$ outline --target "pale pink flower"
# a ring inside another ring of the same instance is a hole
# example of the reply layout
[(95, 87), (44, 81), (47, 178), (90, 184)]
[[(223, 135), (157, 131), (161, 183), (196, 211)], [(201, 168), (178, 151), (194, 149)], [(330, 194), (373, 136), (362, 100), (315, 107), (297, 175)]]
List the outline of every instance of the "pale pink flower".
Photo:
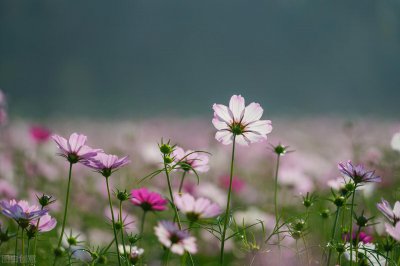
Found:
[(396, 240), (399, 241), (400, 241), (400, 223), (398, 223), (394, 226), (390, 224), (386, 223), (385, 224), (386, 232), (392, 237)]
[(145, 211), (162, 211), (166, 210), (168, 202), (167, 200), (162, 197), (159, 193), (149, 191), (147, 188), (141, 188), (139, 189), (133, 189), (131, 192), (131, 201), (134, 205), (139, 206)]
[(83, 160), (87, 160), (94, 157), (103, 150), (97, 149), (93, 149), (85, 145), (87, 138), (86, 136), (78, 133), (72, 133), (68, 140), (58, 135), (53, 135), (52, 138), (56, 143), (61, 152), (61, 156), (65, 157), (70, 163), (76, 163)]
[(30, 135), (35, 142), (39, 143), (43, 143), (49, 140), (49, 139), (51, 135), (51, 131), (48, 129), (44, 127), (36, 125), (34, 125), (30, 127), (29, 131)]
[(176, 147), (173, 152), (173, 155), (175, 162), (179, 163), (180, 167), (178, 168), (180, 169), (187, 172), (193, 172), (192, 168), (193, 169), (197, 172), (207, 172), (209, 169), (209, 156), (206, 154), (198, 152), (195, 152), (191, 150), (184, 151), (181, 147)]
[(168, 221), (160, 221), (155, 228), (155, 233), (159, 240), (165, 247), (170, 249), (175, 254), (183, 255), (185, 251), (193, 254), (197, 252), (196, 238), (193, 237), (186, 231), (179, 230), (176, 224), (172, 222)]
[[(40, 217), (38, 229), (39, 232), (46, 232), (50, 231), (55, 228), (55, 227), (57, 223), (56, 219), (51, 217), (49, 214), (46, 214), (41, 217)], [(31, 221), (30, 224), (36, 227), (37, 223), (37, 221)]]
[[(245, 188), (245, 181), (242, 180), (235, 176), (234, 176), (232, 180), (232, 191), (235, 192), (239, 193), (240, 192)], [(223, 175), (225, 176), (221, 176), (219, 179), (220, 186), (224, 188), (224, 189), (228, 189), (229, 188), (230, 180), (230, 176), (228, 175)]]
[(196, 199), (191, 195), (187, 193), (180, 195), (176, 193), (174, 198), (175, 204), (180, 211), (185, 214), (189, 221), (196, 221), (199, 219), (204, 219), (214, 217), (221, 213), (221, 209), (219, 205), (210, 201), (209, 199), (201, 197)]
[(238, 144), (245, 145), (267, 140), (267, 134), (272, 131), (271, 120), (260, 120), (263, 113), (262, 107), (257, 103), (250, 103), (246, 108), (244, 98), (240, 95), (233, 95), (230, 100), (229, 107), (219, 104), (213, 104), (214, 116), (212, 122), (218, 131), (215, 136), (218, 141), (225, 145), (232, 143), (235, 134), (236, 136), (235, 140)]
[(397, 223), (400, 219), (400, 202), (398, 201), (397, 200), (393, 208), (391, 206), (388, 201), (387, 201), (382, 198), (382, 202), (381, 203), (377, 203), (377, 207), (386, 218), (393, 224), (397, 224)]
[(108, 177), (114, 172), (131, 162), (128, 158), (128, 156), (123, 157), (119, 159), (117, 155), (106, 154), (102, 152), (98, 152), (96, 156), (83, 161), (83, 164), (97, 171), (103, 175), (103, 176)]
[(29, 224), (29, 222), (36, 220), (41, 217), (47, 214), (48, 210), (44, 209), (40, 210), (38, 206), (34, 205), (29, 205), (28, 201), (21, 200), (17, 202), (15, 199), (8, 201), (1, 201), (0, 206), (3, 208), (2, 213), (6, 216), (15, 220), (22, 228), (26, 228)]

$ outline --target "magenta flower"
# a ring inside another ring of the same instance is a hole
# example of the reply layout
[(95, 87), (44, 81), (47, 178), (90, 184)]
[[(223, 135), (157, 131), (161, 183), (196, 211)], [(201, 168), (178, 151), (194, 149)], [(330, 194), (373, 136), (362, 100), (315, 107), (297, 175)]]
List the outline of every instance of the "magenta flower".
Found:
[(399, 220), (400, 222), (400, 202), (398, 201), (396, 201), (393, 210), (391, 206), (387, 201), (382, 198), (382, 202), (381, 203), (377, 203), (377, 207), (387, 219), (389, 219), (390, 222), (395, 225)]
[[(373, 237), (364, 232), (360, 232), (358, 237), (358, 241), (364, 243), (364, 244), (371, 243), (372, 243), (373, 239)], [(343, 235), (343, 240), (347, 242), (349, 242), (350, 233), (347, 234)], [(352, 241), (355, 243), (357, 240), (357, 234), (354, 232), (353, 231), (352, 237)]]
[[(234, 176), (232, 180), (232, 191), (236, 192), (237, 193), (241, 192), (245, 187), (245, 181)], [(226, 188), (224, 189), (229, 189), (230, 179), (229, 175), (224, 175), (226, 176), (221, 176), (219, 182), (221, 187)]]
[(356, 185), (360, 183), (375, 182), (381, 182), (381, 177), (376, 175), (375, 176), (375, 171), (369, 171), (365, 169), (363, 165), (359, 164), (360, 165), (355, 165), (350, 161), (349, 161), (345, 163), (343, 162), (338, 164), (339, 171), (346, 176), (350, 177)]
[(148, 188), (142, 188), (138, 189), (133, 189), (131, 192), (131, 199), (130, 199), (133, 204), (139, 206), (145, 211), (162, 211), (166, 210), (168, 202), (166, 199), (165, 199), (159, 194), (155, 192), (151, 192), (146, 189)]
[(386, 223), (385, 224), (386, 232), (394, 239), (398, 241), (400, 241), (400, 223), (398, 223), (394, 226), (390, 224)]
[(219, 205), (210, 201), (209, 199), (201, 197), (196, 199), (191, 195), (186, 193), (182, 195), (180, 195), (177, 193), (174, 198), (175, 200), (175, 204), (180, 211), (185, 214), (189, 221), (196, 221), (200, 219), (204, 219), (214, 217), (221, 213), (221, 209)]
[(173, 155), (175, 162), (179, 163), (180, 167), (183, 171), (189, 172), (193, 172), (192, 168), (193, 169), (198, 172), (207, 172), (209, 169), (209, 157), (208, 155), (197, 152), (191, 151), (193, 150), (188, 150), (185, 152), (182, 148), (178, 147), (176, 147), (173, 152)]
[(119, 159), (116, 155), (106, 154), (102, 152), (101, 152), (96, 155), (96, 156), (83, 161), (83, 164), (97, 171), (103, 175), (103, 176), (108, 178), (111, 174), (119, 169), (124, 166), (130, 163), (130, 161), (127, 156), (120, 158)]
[(103, 151), (99, 149), (93, 149), (85, 145), (87, 138), (86, 136), (78, 133), (72, 133), (68, 140), (58, 135), (53, 135), (52, 138), (56, 143), (58, 147), (61, 151), (60, 155), (64, 157), (72, 164), (76, 163), (83, 160), (87, 160), (97, 155), (98, 153)]
[(185, 251), (193, 254), (197, 252), (196, 239), (193, 237), (186, 231), (179, 230), (176, 224), (172, 222), (168, 221), (160, 221), (155, 228), (155, 233), (159, 240), (161, 244), (162, 244), (167, 248), (169, 248), (172, 252), (176, 254), (183, 255)]
[(49, 139), (51, 135), (51, 131), (46, 128), (40, 126), (34, 125), (30, 127), (29, 131), (32, 138), (32, 139), (38, 143), (43, 143), (49, 140)]
[[(50, 231), (55, 228), (55, 227), (57, 223), (56, 219), (51, 217), (49, 214), (46, 214), (41, 217), (40, 216), (39, 224), (38, 228), (37, 228), (39, 232), (46, 232)], [(31, 225), (36, 227), (37, 223), (37, 221), (31, 221), (30, 223)]]
[(271, 120), (260, 120), (263, 113), (262, 107), (257, 103), (250, 103), (246, 108), (244, 98), (240, 95), (233, 95), (230, 100), (229, 107), (219, 104), (213, 104), (214, 116), (212, 122), (217, 130), (215, 137), (218, 141), (225, 145), (232, 143), (235, 134), (235, 137), (236, 142), (242, 145), (246, 145), (266, 140), (267, 138), (267, 134), (272, 131)]
[(14, 219), (22, 228), (26, 228), (30, 222), (36, 220), (41, 217), (47, 214), (48, 210), (45, 209), (41, 210), (38, 206), (34, 205), (31, 206), (27, 201), (22, 200), (17, 202), (16, 200), (12, 200), (8, 201), (4, 201), (0, 202), (0, 206), (3, 208), (2, 213), (8, 217)]

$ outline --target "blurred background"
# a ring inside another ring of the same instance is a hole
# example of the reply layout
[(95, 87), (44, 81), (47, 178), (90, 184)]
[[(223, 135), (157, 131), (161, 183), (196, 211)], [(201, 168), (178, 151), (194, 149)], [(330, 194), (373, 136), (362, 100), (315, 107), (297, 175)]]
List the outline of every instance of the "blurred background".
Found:
[(177, 1), (126, 1), (115, 3), (107, 1), (49, 1), (0, 1), (0, 87), (8, 97), (10, 116), (30, 118), (79, 117), (97, 118), (144, 118), (156, 115), (195, 116), (211, 116), (211, 104), (218, 102), (226, 104), (231, 94), (241, 94), (249, 101), (261, 102), (267, 114), (286, 116), (341, 115), (396, 117), (400, 110), (400, 65), (400, 0), (377, 1), (367, 0), (341, 1), (282, 0), (260, 1)]

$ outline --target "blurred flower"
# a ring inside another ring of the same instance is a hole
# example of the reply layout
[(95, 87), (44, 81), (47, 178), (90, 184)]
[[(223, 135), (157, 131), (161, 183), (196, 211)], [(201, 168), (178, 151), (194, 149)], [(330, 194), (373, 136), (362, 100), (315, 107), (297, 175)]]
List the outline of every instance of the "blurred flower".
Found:
[(14, 219), (18, 223), (21, 228), (26, 228), (32, 220), (35, 220), (45, 215), (48, 211), (44, 209), (40, 210), (38, 206), (34, 205), (30, 205), (27, 201), (22, 200), (18, 201), (14, 200), (0, 202), (0, 206), (3, 208), (2, 213), (8, 217)]
[(366, 243), (360, 242), (358, 244), (357, 253), (354, 247), (348, 243), (345, 246), (345, 250), (346, 250), (344, 254), (347, 260), (350, 260), (350, 251), (351, 247), (353, 249), (352, 256), (352, 261), (356, 261), (358, 256), (358, 265), (386, 265), (386, 260), (383, 256), (379, 255), (374, 244), (370, 243)]
[(387, 233), (396, 240), (399, 241), (400, 241), (400, 223), (398, 223), (394, 226), (390, 224), (386, 223), (385, 224), (385, 228)]
[(0, 180), (0, 197), (3, 198), (10, 199), (16, 197), (17, 192), (15, 187), (12, 184), (5, 180)]
[(116, 155), (106, 154), (101, 152), (96, 154), (96, 156), (83, 161), (83, 164), (97, 171), (103, 175), (104, 177), (108, 177), (114, 172), (120, 168), (130, 163), (130, 161), (127, 156), (120, 158), (119, 159)]
[(218, 130), (215, 137), (218, 141), (225, 145), (232, 143), (234, 135), (236, 135), (236, 142), (242, 145), (247, 145), (258, 142), (263, 141), (267, 139), (267, 134), (272, 131), (271, 120), (260, 120), (263, 113), (262, 107), (257, 103), (252, 103), (245, 107), (245, 99), (240, 95), (233, 95), (230, 100), (229, 107), (219, 104), (213, 104), (214, 116), (212, 122), (216, 129)]
[(314, 184), (310, 177), (303, 172), (300, 168), (288, 168), (290, 167), (283, 166), (280, 170), (278, 181), (280, 184), (288, 187), (291, 189), (295, 190), (297, 192), (306, 193), (313, 190), (314, 188)]
[[(358, 236), (358, 241), (364, 243), (364, 244), (371, 243), (372, 243), (373, 239), (373, 237), (364, 232), (360, 232)], [(344, 241), (349, 242), (350, 233), (346, 234), (345, 233), (342, 237)], [(355, 232), (353, 232), (351, 241), (354, 243), (357, 241), (357, 233)]]
[(273, 229), (273, 228), (275, 224), (275, 217), (271, 215), (264, 212), (258, 208), (253, 206), (252, 206), (247, 209), (248, 210), (242, 211), (236, 211), (233, 215), (234, 218), (236, 222), (240, 226), (244, 224), (246, 226), (258, 223), (258, 222), (262, 221), (264, 225), (265, 226), (269, 229)]
[(179, 230), (176, 224), (172, 222), (168, 221), (160, 221), (155, 228), (155, 233), (159, 240), (165, 247), (170, 249), (174, 253), (181, 255), (186, 251), (193, 254), (197, 252), (196, 239), (193, 237), (186, 231)]
[(167, 200), (163, 198), (160, 194), (155, 192), (151, 192), (146, 188), (142, 188), (138, 189), (131, 190), (131, 194), (132, 198), (130, 199), (133, 204), (139, 206), (145, 211), (161, 211), (166, 210), (168, 202)]
[(191, 150), (187, 150), (186, 152), (181, 148), (180, 147), (176, 147), (173, 151), (172, 153), (174, 158), (174, 162), (179, 163), (179, 169), (180, 169), (187, 172), (193, 172), (192, 168), (193, 169), (197, 172), (207, 172), (209, 169), (209, 156), (206, 154), (199, 152), (195, 152)]
[(0, 107), (0, 126), (3, 126), (7, 124), (8, 122), (8, 116), (6, 110), (4, 108)]
[(391, 141), (391, 145), (392, 149), (400, 152), (400, 132), (394, 134)]
[[(233, 191), (237, 193), (241, 192), (244, 189), (245, 185), (245, 181), (242, 180), (235, 176), (234, 175), (232, 182), (232, 191)], [(227, 189), (229, 188), (230, 179), (229, 175), (224, 175), (219, 178), (219, 183), (222, 188)]]
[(338, 164), (339, 171), (346, 176), (350, 177), (356, 185), (361, 183), (374, 182), (381, 182), (381, 177), (375, 175), (375, 171), (369, 171), (365, 169), (363, 165), (359, 164), (360, 165), (355, 165), (350, 161), (349, 161), (345, 163), (343, 162)]
[(224, 206), (226, 203), (227, 197), (227, 193), (223, 190), (218, 187), (214, 184), (210, 182), (201, 182), (200, 185), (196, 186), (193, 194), (196, 196), (201, 197), (206, 197), (217, 203), (220, 206)]
[(385, 200), (382, 197), (382, 201), (381, 203), (377, 203), (377, 207), (386, 218), (393, 224), (397, 224), (397, 223), (400, 219), (400, 202), (398, 201), (397, 200), (395, 204), (393, 209), (390, 204)]
[(56, 143), (58, 147), (61, 151), (60, 155), (64, 157), (71, 163), (76, 163), (83, 160), (87, 160), (97, 155), (97, 153), (103, 151), (99, 149), (93, 149), (85, 145), (87, 138), (86, 136), (78, 133), (73, 133), (68, 140), (58, 135), (53, 135), (52, 138)]
[(210, 201), (209, 199), (205, 198), (200, 198), (196, 199), (191, 195), (187, 193), (180, 195), (176, 193), (174, 198), (175, 204), (180, 211), (185, 214), (189, 221), (193, 222), (199, 220), (197, 219), (202, 219), (214, 217), (221, 213), (221, 209), (219, 205)]
[[(126, 246), (120, 244), (118, 247), (119, 253), (123, 255), (127, 255), (128, 258), (130, 262), (134, 265), (139, 260), (140, 256), (144, 253), (144, 249), (143, 248), (139, 248), (136, 246), (124, 245)], [(126, 252), (128, 254), (125, 254), (125, 250)]]
[(32, 138), (32, 139), (38, 143), (43, 143), (49, 140), (49, 139), (51, 135), (51, 131), (46, 128), (41, 126), (34, 125), (30, 127), (29, 131)]

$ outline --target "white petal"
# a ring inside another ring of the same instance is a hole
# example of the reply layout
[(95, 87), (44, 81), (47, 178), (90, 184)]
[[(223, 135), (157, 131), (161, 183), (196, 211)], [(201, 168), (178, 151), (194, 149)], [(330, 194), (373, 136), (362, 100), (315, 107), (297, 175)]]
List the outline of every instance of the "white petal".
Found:
[(263, 110), (261, 106), (257, 103), (250, 103), (245, 109), (244, 115), (242, 121), (242, 123), (247, 124), (256, 121), (260, 119), (263, 113)]
[(240, 121), (244, 112), (245, 106), (245, 102), (244, 98), (240, 95), (233, 95), (230, 100), (229, 107), (229, 108), (233, 115), (234, 119), (236, 122)]

